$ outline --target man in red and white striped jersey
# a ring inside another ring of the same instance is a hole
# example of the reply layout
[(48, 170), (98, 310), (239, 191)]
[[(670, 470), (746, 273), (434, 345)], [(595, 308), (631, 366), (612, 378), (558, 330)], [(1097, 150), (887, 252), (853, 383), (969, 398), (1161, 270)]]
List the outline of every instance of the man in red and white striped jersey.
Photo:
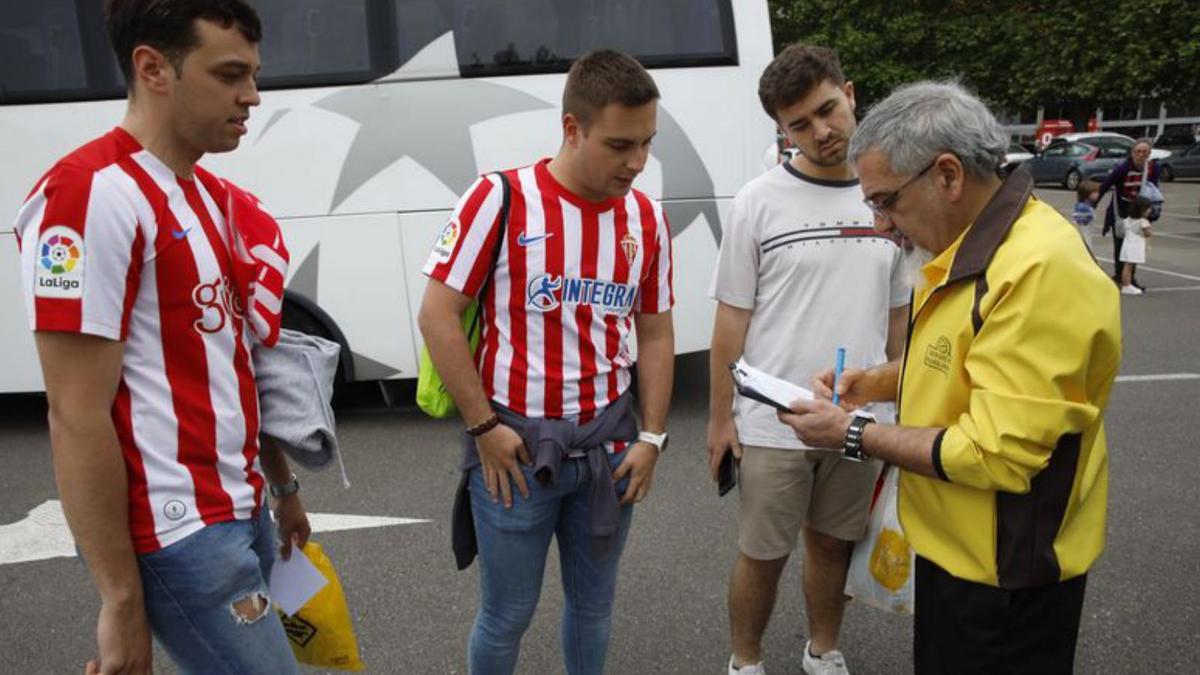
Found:
[(99, 660), (88, 663), (88, 673), (150, 673), (150, 631), (185, 672), (208, 672), (220, 662), (222, 671), (245, 673), (295, 673), (295, 663), (281, 625), (266, 598), (267, 579), (277, 543), (264, 500), (266, 489), (279, 496), (274, 508), (287, 557), (293, 538), (302, 545), (310, 530), (285, 459), (275, 448), (259, 445), (259, 411), (244, 298), (235, 283), (225, 200), (213, 193), (220, 183), (195, 165), (204, 153), (231, 151), (239, 144), (251, 108), (260, 102), (255, 83), (261, 26), (253, 9), (241, 0), (109, 0), (107, 28), (130, 91), (126, 116), (117, 128), (62, 158), (34, 187), (16, 220), (25, 298), (44, 373), (57, 484), (68, 522), (103, 600), (98, 621)]
[[(602, 49), (578, 59), (570, 71), (563, 97), (563, 144), (554, 159), (482, 177), (465, 193), (438, 239), (424, 271), (430, 278), (420, 313), (420, 325), (434, 363), (466, 422), (462, 481), (456, 506), (455, 541), (461, 567), (478, 551), (481, 569), (481, 605), (467, 648), (472, 673), (511, 673), (515, 668), (520, 640), (536, 607), (549, 540), (556, 535), (564, 571), (563, 647), (567, 673), (601, 673), (608, 644), (618, 562), (635, 503), (648, 495), (656, 461), (666, 445), (665, 426), (674, 362), (670, 232), (660, 204), (631, 187), (644, 168), (656, 129), (657, 87), (642, 66), (628, 55)], [(482, 337), (473, 355), (459, 317), (476, 298), (482, 306)], [(642, 432), (632, 414), (630, 334), (636, 325)]]

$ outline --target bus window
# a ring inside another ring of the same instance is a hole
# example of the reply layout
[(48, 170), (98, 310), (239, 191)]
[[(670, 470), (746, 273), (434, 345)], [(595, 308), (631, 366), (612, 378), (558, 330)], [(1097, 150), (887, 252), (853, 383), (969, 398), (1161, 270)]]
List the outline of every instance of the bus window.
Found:
[(453, 11), (450, 7), (452, 0), (395, 0), (396, 39), (398, 51), (398, 64), (403, 65), (425, 47), (452, 29), (452, 21)]
[(0, 101), (34, 98), (54, 92), (80, 92), (88, 88), (79, 21), (74, 0), (41, 0), (37, 2), (7, 2), (4, 12), (0, 14)]
[(268, 87), (275, 83), (289, 83), (302, 77), (305, 85), (342, 80), (338, 76), (359, 75), (361, 79), (369, 78), (372, 70), (368, 24), (367, 0), (261, 0), (255, 4), (263, 25), (263, 39), (260, 48), (263, 84)]
[(466, 77), (565, 71), (571, 60), (599, 46), (625, 50), (650, 67), (720, 65), (737, 64), (730, 0), (529, 0), (518, 3), (503, 3), (492, 0), (466, 0), (455, 4), (454, 29), (461, 74)]

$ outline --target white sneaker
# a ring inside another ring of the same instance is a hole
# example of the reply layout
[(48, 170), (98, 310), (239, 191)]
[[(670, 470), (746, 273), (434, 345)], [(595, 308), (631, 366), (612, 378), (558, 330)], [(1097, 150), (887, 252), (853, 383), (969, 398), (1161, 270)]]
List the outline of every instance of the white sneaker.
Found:
[(804, 672), (810, 675), (849, 675), (843, 654), (838, 650), (830, 650), (819, 657), (813, 656), (810, 650), (811, 646), (811, 641), (805, 643), (802, 667)]
[(1122, 286), (1120, 293), (1124, 295), (1139, 295), (1143, 294), (1143, 291), (1134, 286), (1131, 285), (1127, 286)]
[(766, 675), (765, 669), (761, 662), (755, 664), (745, 665), (739, 668), (734, 666), (734, 659), (732, 654), (728, 666), (728, 675)]

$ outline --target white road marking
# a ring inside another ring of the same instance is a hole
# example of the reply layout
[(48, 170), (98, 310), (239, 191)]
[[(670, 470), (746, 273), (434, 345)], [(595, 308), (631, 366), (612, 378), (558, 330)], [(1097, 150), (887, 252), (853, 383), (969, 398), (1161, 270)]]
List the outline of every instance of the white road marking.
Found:
[[(76, 551), (74, 541), (66, 522), (59, 500), (50, 500), (36, 507), (21, 521), (0, 526), (0, 565), (34, 561), (63, 557), (75, 557)], [(338, 514), (310, 513), (309, 520), (313, 533), (426, 523), (432, 521), (419, 519)]]
[[(1200, 281), (1200, 276), (1190, 275), (1172, 271), (1154, 268), (1140, 263), (1137, 267), (1137, 271), (1147, 271), (1186, 279), (1194, 281)], [(1104, 262), (1113, 263), (1113, 260), (1105, 257), (1096, 256), (1096, 259)]]
[(1168, 374), (1140, 375), (1125, 375), (1116, 377), (1116, 382), (1137, 382), (1160, 381), (1166, 381), (1189, 380), (1200, 379), (1200, 374), (1194, 373), (1172, 373)]

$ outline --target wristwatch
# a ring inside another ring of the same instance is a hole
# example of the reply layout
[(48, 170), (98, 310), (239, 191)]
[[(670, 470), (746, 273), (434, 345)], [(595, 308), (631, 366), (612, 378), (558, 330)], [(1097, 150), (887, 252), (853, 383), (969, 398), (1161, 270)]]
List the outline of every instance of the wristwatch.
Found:
[(287, 483), (280, 485), (272, 483), (269, 486), (270, 495), (275, 498), (280, 498), (298, 493), (300, 485), (296, 475), (292, 472)]
[(647, 443), (655, 446), (660, 455), (667, 449), (668, 441), (668, 434), (665, 432), (658, 434), (646, 431), (641, 431), (638, 436), (638, 441)]
[(853, 461), (860, 462), (870, 459), (863, 448), (863, 437), (865, 426), (876, 421), (873, 414), (861, 410), (855, 412), (844, 437), (843, 454), (844, 458)]

